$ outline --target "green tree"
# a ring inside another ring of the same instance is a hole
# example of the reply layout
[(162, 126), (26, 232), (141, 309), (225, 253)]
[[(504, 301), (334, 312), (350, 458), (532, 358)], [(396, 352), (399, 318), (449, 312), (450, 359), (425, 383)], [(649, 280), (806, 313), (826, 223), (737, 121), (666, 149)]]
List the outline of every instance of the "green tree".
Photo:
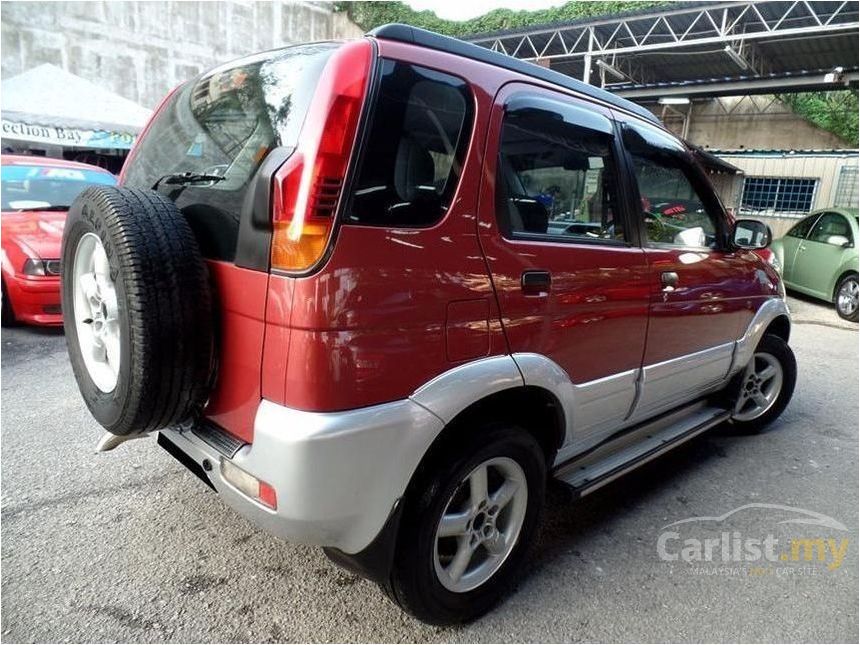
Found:
[(858, 147), (858, 90), (833, 91), (811, 92), (792, 94), (782, 94), (777, 97), (789, 106), (795, 113), (821, 128), (836, 135), (852, 147)]
[(495, 9), (481, 16), (465, 21), (453, 21), (440, 18), (430, 10), (415, 11), (403, 2), (393, 1), (368, 2), (356, 1), (335, 2), (335, 11), (345, 11), (351, 20), (366, 31), (387, 23), (397, 22), (427, 29), (450, 36), (460, 37), (499, 30), (569, 21), (589, 17), (638, 10), (668, 3), (643, 0), (645, 1), (573, 1), (557, 7), (533, 11), (523, 10)]

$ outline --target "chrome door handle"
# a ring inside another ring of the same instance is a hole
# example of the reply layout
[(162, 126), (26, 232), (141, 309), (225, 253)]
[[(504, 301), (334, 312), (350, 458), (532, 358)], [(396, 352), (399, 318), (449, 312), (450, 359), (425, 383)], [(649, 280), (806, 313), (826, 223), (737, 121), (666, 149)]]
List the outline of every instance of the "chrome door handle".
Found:
[(675, 272), (663, 272), (661, 275), (661, 282), (663, 286), (663, 292), (670, 292), (674, 291), (677, 286), (679, 279), (679, 275)]

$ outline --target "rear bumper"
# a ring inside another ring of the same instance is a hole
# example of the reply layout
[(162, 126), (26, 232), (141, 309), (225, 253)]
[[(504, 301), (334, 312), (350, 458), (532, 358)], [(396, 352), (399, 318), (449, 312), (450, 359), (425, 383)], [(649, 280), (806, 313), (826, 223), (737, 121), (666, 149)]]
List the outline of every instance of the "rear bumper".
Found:
[(244, 444), (232, 458), (232, 462), (248, 473), (272, 486), (277, 493), (277, 510), (272, 510), (246, 496), (226, 481), (221, 475), (220, 462), (228, 457), (191, 430), (162, 430), (166, 438), (204, 470), (212, 485), (227, 503), (258, 526), (289, 541), (335, 548), (349, 554), (358, 553), (370, 544), (382, 529), (426, 450), (444, 425), (440, 419), (413, 401), (406, 400), (343, 412), (317, 413), (294, 410), (263, 400), (259, 406), (255, 420), (253, 444)]
[(6, 295), (10, 300), (16, 318), (19, 322), (38, 325), (62, 325), (63, 320), (60, 308), (61, 299), (60, 284), (60, 278), (52, 276), (38, 277), (24, 277), (19, 275), (11, 276), (4, 273), (4, 281), (8, 292)]

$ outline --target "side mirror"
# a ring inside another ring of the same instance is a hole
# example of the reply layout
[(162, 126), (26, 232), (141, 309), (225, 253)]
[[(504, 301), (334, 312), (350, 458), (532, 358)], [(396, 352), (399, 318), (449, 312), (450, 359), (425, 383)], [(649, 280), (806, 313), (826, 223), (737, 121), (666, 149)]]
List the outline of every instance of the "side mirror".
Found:
[(852, 245), (851, 241), (847, 237), (840, 235), (832, 235), (827, 237), (826, 242), (827, 244), (840, 247), (847, 248), (851, 247)]
[(772, 233), (769, 226), (757, 220), (745, 219), (740, 219), (735, 221), (731, 236), (733, 245), (738, 248), (748, 249), (753, 250), (766, 248), (772, 242)]

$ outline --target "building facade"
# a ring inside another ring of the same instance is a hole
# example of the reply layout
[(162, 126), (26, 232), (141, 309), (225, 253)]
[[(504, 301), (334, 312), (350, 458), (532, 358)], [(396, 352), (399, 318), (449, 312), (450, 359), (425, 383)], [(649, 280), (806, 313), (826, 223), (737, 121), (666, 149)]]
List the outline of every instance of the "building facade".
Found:
[(210, 67), (247, 54), (301, 42), (354, 37), (363, 32), (343, 14), (334, 12), (331, 2), (290, 2), (283, 0), (267, 2), (241, 2), (229, 0), (216, 1), (118, 1), (70, 2), (5, 1), (2, 13), (2, 77), (8, 78), (48, 62), (150, 109), (173, 87)]

